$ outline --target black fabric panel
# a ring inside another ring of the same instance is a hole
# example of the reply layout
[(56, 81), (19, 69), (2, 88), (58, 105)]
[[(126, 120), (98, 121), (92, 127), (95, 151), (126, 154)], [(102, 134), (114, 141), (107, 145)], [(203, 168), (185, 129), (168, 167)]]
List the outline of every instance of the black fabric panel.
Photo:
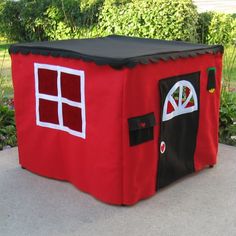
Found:
[(157, 190), (188, 174), (194, 172), (194, 154), (196, 146), (196, 141), (198, 129), (199, 115), (200, 106), (199, 102), (200, 88), (200, 73), (198, 72), (196, 73), (178, 76), (161, 80), (159, 86), (161, 97), (161, 106), (163, 109), (165, 98), (169, 91), (176, 82), (182, 80), (186, 80), (190, 82), (193, 86), (196, 92), (198, 99), (198, 110), (193, 112), (179, 115), (169, 120), (165, 121), (161, 121), (160, 129), (160, 133), (159, 148), (162, 141), (164, 141), (166, 145), (166, 149), (164, 153), (158, 152), (160, 153), (159, 158), (158, 168), (157, 183)]
[(136, 117), (135, 117), (128, 119), (129, 128), (130, 146), (132, 146), (137, 145), (150, 140), (153, 140), (154, 136), (153, 135), (153, 127), (156, 123), (154, 113), (150, 113), (142, 116)]
[(92, 61), (99, 65), (109, 65), (116, 69), (120, 69), (124, 67), (129, 67), (131, 68), (138, 64), (146, 64), (158, 61), (159, 60), (174, 60), (179, 58), (194, 57), (200, 54), (223, 52), (223, 46), (219, 45), (209, 46), (211, 45), (195, 44), (178, 41), (169, 41), (153, 39), (118, 36), (115, 35), (102, 38), (62, 40), (58, 41), (50, 41), (29, 43), (15, 44), (11, 45), (9, 51), (11, 53), (21, 53), (26, 55), (30, 53), (42, 55), (50, 55), (54, 57), (64, 57), (81, 59), (87, 61)]
[(212, 68), (208, 69), (208, 76), (207, 89), (208, 91), (212, 89), (215, 89), (216, 87), (215, 72), (215, 68)]
[(153, 127), (149, 127), (151, 128), (145, 128), (137, 130), (131, 131), (130, 131), (129, 135), (130, 133), (130, 146), (132, 146), (140, 144), (146, 142), (150, 140), (153, 140), (154, 136), (153, 135)]
[(129, 129), (129, 130), (133, 130), (142, 129), (144, 125), (146, 128), (153, 127), (156, 123), (154, 113), (148, 113), (148, 114), (141, 116), (130, 118), (128, 119)]

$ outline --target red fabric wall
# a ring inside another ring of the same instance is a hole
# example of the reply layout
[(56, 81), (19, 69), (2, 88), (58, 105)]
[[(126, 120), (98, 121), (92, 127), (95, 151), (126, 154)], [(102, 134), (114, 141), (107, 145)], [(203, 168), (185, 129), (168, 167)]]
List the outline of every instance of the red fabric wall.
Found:
[[(114, 204), (122, 204), (121, 189), (121, 171), (122, 129), (121, 124), (122, 114), (121, 99), (123, 92), (123, 79), (125, 71), (117, 71), (108, 66), (99, 67), (93, 63), (86, 63), (82, 61), (69, 59), (48, 57), (36, 55), (12, 55), (12, 68), (14, 83), (17, 132), (19, 149), (20, 164), (27, 169), (35, 173), (45, 176), (58, 179), (70, 181), (81, 190), (89, 193), (103, 201)], [(57, 65), (85, 71), (85, 93), (86, 115), (86, 139), (74, 136), (63, 131), (41, 127), (36, 125), (35, 101), (34, 62)]]
[[(174, 61), (160, 61), (156, 64), (140, 65), (136, 66), (134, 70), (128, 70), (125, 89), (124, 115), (123, 124), (124, 130), (123, 139), (124, 154), (123, 163), (123, 202), (126, 204), (131, 204), (155, 194), (158, 162), (159, 156), (159, 148), (160, 112), (160, 97), (158, 83), (159, 79), (200, 71), (200, 111), (199, 124), (196, 149), (194, 159), (196, 172), (208, 165), (212, 165), (216, 163), (216, 158), (218, 147), (218, 130), (219, 108), (219, 103), (221, 79), (221, 69), (222, 54), (214, 55), (207, 54), (193, 58), (181, 59)], [(136, 146), (130, 147), (128, 137), (125, 131), (129, 129), (125, 117), (133, 117), (142, 115), (150, 112), (154, 112), (158, 124), (154, 128), (154, 140)], [(207, 89), (207, 69), (210, 67), (216, 67), (216, 77), (217, 81), (216, 90), (213, 94), (209, 93)]]
[[(12, 65), (15, 94), (16, 118), (20, 160), (22, 166), (38, 174), (53, 178), (70, 181), (81, 190), (89, 193), (102, 201), (113, 204), (122, 204), (131, 205), (142, 199), (152, 196), (156, 192), (157, 169), (159, 154), (160, 104), (158, 80), (177, 75), (201, 71), (200, 84), (200, 108), (199, 129), (195, 157), (195, 167), (197, 171), (216, 162), (216, 158), (218, 142), (217, 135), (221, 69), (221, 55), (202, 55), (198, 57), (166, 61), (145, 65), (138, 65), (134, 68), (130, 69), (115, 70), (108, 66), (98, 66), (91, 62), (86, 62), (65, 58), (55, 58), (48, 56), (30, 55), (12, 54)], [(33, 62), (64, 66), (85, 71), (86, 134), (86, 139), (79, 138), (62, 131), (36, 126), (34, 70)], [(143, 115), (154, 111), (157, 123), (154, 127), (154, 140), (130, 147), (129, 140), (128, 118)], [(208, 67), (216, 67), (217, 84), (216, 92), (212, 94), (207, 91), (207, 71)]]

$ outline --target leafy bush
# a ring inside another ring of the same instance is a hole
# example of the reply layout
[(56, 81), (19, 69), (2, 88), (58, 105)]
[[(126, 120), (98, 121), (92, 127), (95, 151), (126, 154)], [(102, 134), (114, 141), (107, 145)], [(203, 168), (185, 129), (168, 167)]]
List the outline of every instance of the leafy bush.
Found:
[(236, 17), (235, 17), (232, 23), (232, 26), (231, 39), (230, 41), (232, 45), (236, 46)]
[(0, 4), (0, 34), (12, 41), (26, 41), (49, 40), (71, 38), (78, 38), (98, 36), (103, 36), (109, 34), (124, 34), (133, 36), (147, 37), (174, 40), (179, 40), (196, 41), (213, 44), (217, 43), (224, 44), (233, 43), (236, 39), (236, 16), (218, 13), (202, 13), (198, 15), (196, 9), (191, 0), (89, 0), (21, 0), (16, 1), (8, 0), (2, 0)]
[(3, 84), (4, 78), (2, 74), (2, 68), (0, 71), (0, 150), (1, 150), (6, 146), (12, 146), (10, 147), (16, 146), (17, 141), (16, 138), (16, 131), (14, 115), (13, 102), (13, 100), (8, 98), (5, 96), (5, 92), (3, 88)]
[(0, 104), (0, 150), (1, 150), (6, 146), (10, 146), (12, 147), (17, 145), (16, 132), (15, 122), (14, 117), (14, 110), (7, 105)]
[(220, 116), (219, 135), (219, 141), (223, 143), (236, 146), (236, 97), (236, 93), (230, 92), (228, 92), (223, 90), (221, 94), (221, 99)]
[[(0, 3), (0, 26), (1, 24), (0, 31), (1, 35), (6, 37), (11, 40), (17, 40), (21, 41), (26, 35), (22, 26), (21, 21), (19, 16), (20, 12), (20, 2), (3, 1)], [(23, 38), (22, 37), (21, 39), (22, 35), (24, 35)]]
[(1, 27), (0, 32), (11, 41), (30, 41), (41, 40), (45, 39), (45, 35), (42, 28), (34, 24), (36, 18), (42, 14), (45, 10), (50, 2), (50, 0), (42, 0), (44, 1), (37, 0), (33, 1), (25, 0), (15, 1), (7, 0), (3, 0), (0, 4), (0, 21)]
[(209, 30), (209, 26), (213, 17), (214, 13), (215, 12), (204, 12), (199, 14), (198, 23), (197, 31), (198, 35), (198, 42), (206, 44), (208, 39)]
[(225, 47), (223, 61), (223, 89), (228, 91), (231, 89), (231, 85), (233, 80), (235, 81), (236, 75), (236, 45), (232, 46), (229, 46)]
[(36, 0), (32, 1), (26, 0), (13, 1), (9, 0), (4, 0), (0, 5), (0, 16), (1, 32), (11, 40), (16, 41), (32, 41), (52, 39), (58, 39), (105, 35), (113, 33), (120, 34), (167, 39), (186, 40), (196, 41), (196, 26), (198, 15), (194, 6), (191, 0), (97, 0), (56, 0), (52, 1), (48, 0)]
[(46, 35), (48, 39), (57, 39), (76, 38), (80, 38), (98, 36), (97, 29), (99, 10), (104, 0), (89, 0), (91, 1), (83, 0), (69, 0), (65, 1), (61, 0), (56, 4), (50, 5), (44, 14), (44, 17), (37, 19), (37, 24), (40, 23), (43, 27)]
[(44, 32), (46, 38), (50, 39), (50, 40), (71, 38), (70, 37), (72, 34), (72, 29), (65, 21), (63, 13), (58, 7), (54, 6), (49, 6), (44, 13), (42, 17), (41, 16), (35, 19), (35, 25), (42, 28)]
[(5, 58), (6, 53), (6, 49), (2, 49), (4, 50), (3, 56), (0, 62), (0, 150), (1, 150), (6, 146), (16, 146), (16, 130), (14, 116), (13, 104), (13, 100), (8, 98), (7, 97), (5, 91), (5, 86), (6, 78), (3, 74), (3, 66)]
[(8, 0), (3, 0), (0, 4), (0, 23), (1, 25), (0, 34), (6, 36), (11, 41), (35, 41), (50, 40), (83, 37), (86, 35), (98, 34), (96, 28), (98, 20), (99, 10), (105, 0), (33, 0), (35, 1), (25, 0), (14, 1)]
[(209, 33), (207, 39), (208, 43), (213, 44), (222, 44), (224, 45), (233, 44), (235, 43), (236, 31), (235, 26), (236, 28), (236, 19), (235, 19), (229, 14), (218, 13), (214, 13), (209, 26)]
[(123, 34), (133, 36), (147, 37), (173, 40), (185, 40), (196, 41), (197, 36), (196, 31), (198, 16), (196, 9), (191, 0), (148, 0), (144, 1), (140, 0), (113, 1), (107, 0), (104, 4), (99, 17), (99, 30), (102, 35), (113, 34)]
[(13, 1), (9, 0), (4, 0), (0, 5), (0, 12), (1, 34), (5, 35), (9, 40), (14, 41), (38, 41), (52, 39), (56, 39), (55, 35), (58, 34), (60, 39), (69, 33), (73, 32), (72, 30), (74, 22), (71, 22), (80, 15), (78, 11), (80, 2), (80, 0), (67, 0), (64, 5), (64, 0), (56, 0), (52, 1), (48, 0), (36, 0), (32, 1), (26, 0)]

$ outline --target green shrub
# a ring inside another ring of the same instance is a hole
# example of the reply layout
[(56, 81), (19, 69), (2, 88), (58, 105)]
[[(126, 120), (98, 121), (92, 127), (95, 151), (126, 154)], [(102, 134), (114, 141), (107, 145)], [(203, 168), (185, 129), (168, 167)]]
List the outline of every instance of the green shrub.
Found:
[(236, 145), (236, 97), (236, 93), (224, 91), (224, 89), (221, 94), (221, 103), (220, 112), (219, 131), (219, 142), (231, 145)]
[(16, 132), (15, 122), (14, 117), (14, 110), (13, 110), (6, 105), (4, 105), (0, 104), (0, 150), (1, 150), (6, 146), (10, 146), (12, 147), (17, 145)]
[(8, 0), (4, 0), (0, 5), (0, 20), (1, 28), (0, 33), (7, 37), (11, 41), (38, 41), (52, 39), (59, 39), (66, 38), (70, 37), (75, 30), (77, 22), (79, 17), (81, 17), (80, 10), (80, 4), (81, 0), (52, 0), (33, 0), (35, 1), (25, 0), (14, 1)]
[(202, 13), (198, 15), (196, 9), (191, 0), (52, 0), (20, 0), (16, 1), (8, 0), (2, 0), (0, 4), (0, 35), (6, 37), (11, 41), (31, 41), (89, 37), (98, 36), (102, 36), (110, 34), (123, 34), (133, 36), (147, 37), (174, 40), (198, 41), (204, 43), (217, 44), (232, 44), (236, 38), (236, 16), (218, 13)]
[(82, 13), (80, 18), (79, 25), (83, 27), (87, 27), (96, 26), (98, 22), (98, 17), (100, 12), (100, 8), (102, 7), (105, 0), (82, 0), (81, 3), (80, 8), (81, 6), (81, 13)]
[(123, 1), (107, 0), (104, 4), (99, 17), (99, 30), (102, 35), (113, 34), (123, 34), (133, 36), (147, 37), (164, 39), (175, 40), (181, 40), (196, 41), (197, 35), (196, 31), (198, 16), (196, 9), (191, 0), (148, 0), (144, 1), (140, 0)]
[(223, 89), (227, 91), (229, 91), (231, 88), (232, 82), (235, 81), (236, 81), (236, 45), (230, 45), (226, 47), (225, 46), (223, 61)]
[(3, 73), (3, 67), (6, 54), (6, 49), (8, 45), (4, 45), (2, 50), (4, 50), (4, 52), (0, 61), (0, 150), (1, 150), (6, 146), (16, 146), (16, 132), (14, 116), (13, 104), (13, 100), (8, 98), (5, 90), (5, 86), (6, 78)]
[(2, 74), (2, 69), (0, 69), (0, 150), (1, 150), (6, 146), (16, 146), (17, 141), (16, 140), (16, 130), (14, 116), (13, 103), (12, 99), (6, 98), (5, 93), (3, 85), (4, 78)]
[(51, 40), (62, 39), (70, 38), (72, 34), (72, 29), (65, 21), (63, 12), (56, 6), (49, 6), (43, 14), (43, 17), (39, 16), (39, 17), (35, 19), (35, 25), (42, 28), (44, 32), (46, 38)]
[(0, 23), (1, 25), (0, 34), (6, 37), (11, 41), (36, 41), (49, 40), (84, 37), (84, 36), (97, 35), (97, 25), (100, 8), (105, 0), (33, 0), (35, 1), (25, 0), (14, 1), (8, 0), (4, 0), (0, 5)]
[(233, 44), (235, 47), (236, 45), (236, 19), (235, 17), (232, 23), (232, 26), (231, 39), (230, 41), (232, 45)]
[(214, 12), (204, 12), (199, 14), (198, 23), (197, 31), (198, 35), (198, 42), (201, 43), (207, 43), (209, 31), (209, 26), (211, 22), (212, 18), (214, 14)]
[(26, 41), (45, 40), (46, 36), (41, 26), (35, 25), (35, 20), (38, 16), (42, 15), (47, 8), (51, 1), (49, 0), (36, 0), (32, 1), (26, 0), (15, 1), (7, 0), (3, 0), (0, 5), (0, 18), (1, 30), (0, 28), (1, 33), (11, 41)]
[(209, 26), (209, 33), (207, 39), (208, 43), (211, 44), (221, 44), (225, 45), (232, 44), (235, 42), (236, 32), (235, 25), (236, 27), (236, 20), (230, 14), (218, 13), (214, 13)]
[(13, 41), (17, 40), (21, 41), (22, 40), (26, 37), (26, 33), (22, 24), (20, 17), (20, 12), (21, 6), (20, 2), (4, 1), (3, 0), (0, 4), (0, 26), (1, 24), (0, 31), (1, 35)]

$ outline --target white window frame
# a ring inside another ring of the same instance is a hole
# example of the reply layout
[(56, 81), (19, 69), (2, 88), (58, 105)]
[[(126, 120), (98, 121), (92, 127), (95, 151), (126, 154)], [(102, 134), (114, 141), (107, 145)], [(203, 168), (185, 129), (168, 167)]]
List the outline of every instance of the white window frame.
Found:
[[(195, 111), (198, 110), (198, 102), (197, 95), (193, 86), (190, 82), (185, 80), (182, 80), (175, 83), (168, 93), (165, 99), (163, 110), (162, 121), (166, 121), (171, 119), (178, 115), (190, 113)], [(187, 87), (188, 88), (190, 92), (188, 96), (184, 102), (182, 104), (183, 94), (183, 87)], [(179, 95), (178, 104), (176, 104), (176, 102), (173, 96), (174, 92), (178, 89), (179, 91)], [(174, 109), (172, 112), (168, 113), (168, 102), (170, 102)], [(187, 107), (188, 104), (193, 97), (193, 105), (189, 107)]]
[[(35, 63), (34, 64), (35, 89), (36, 103), (36, 123), (38, 126), (50, 128), (59, 130), (67, 132), (75, 136), (80, 137), (84, 139), (86, 138), (86, 127), (85, 104), (85, 78), (84, 71), (80, 70), (73, 69), (66, 67), (59, 66), (47, 64)], [(61, 88), (61, 73), (65, 73), (74, 75), (78, 75), (80, 78), (80, 92), (81, 98), (80, 102), (76, 102), (66, 98), (62, 97)], [(38, 69), (45, 69), (55, 71), (57, 72), (57, 95), (52, 95), (44, 94), (39, 92), (39, 84)], [(81, 110), (82, 132), (76, 131), (68, 127), (63, 124), (63, 118), (62, 103), (64, 103), (74, 107), (80, 108)], [(39, 99), (43, 99), (49, 101), (53, 101), (58, 103), (58, 118), (59, 124), (52, 124), (54, 123), (40, 121), (39, 104)]]

